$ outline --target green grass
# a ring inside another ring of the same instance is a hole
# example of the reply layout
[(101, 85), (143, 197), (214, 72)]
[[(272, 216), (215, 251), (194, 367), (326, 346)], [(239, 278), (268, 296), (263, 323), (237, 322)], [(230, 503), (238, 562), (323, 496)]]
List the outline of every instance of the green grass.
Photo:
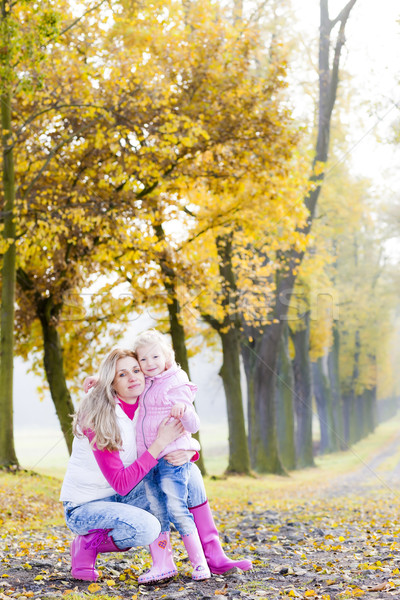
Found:
[[(293, 498), (310, 494), (329, 486), (332, 481), (340, 476), (352, 473), (363, 467), (377, 452), (391, 444), (400, 430), (400, 414), (394, 418), (378, 426), (375, 432), (359, 442), (346, 451), (328, 454), (316, 457), (314, 467), (293, 471), (288, 476), (266, 475), (256, 475), (252, 477), (246, 477), (230, 476), (219, 479), (206, 478), (207, 491), (210, 498), (220, 501), (233, 500), (241, 498), (245, 501), (254, 502), (265, 500), (265, 493), (269, 494), (271, 501), (282, 497)], [(393, 468), (400, 459), (400, 447), (396, 452), (396, 456), (387, 459), (383, 464), (383, 468)], [(209, 473), (213, 472), (209, 468)]]
[(57, 477), (61, 480), (65, 473), (68, 460), (68, 453), (62, 432), (58, 430), (48, 429), (34, 429), (24, 428), (16, 430), (15, 435), (15, 445), (17, 457), (21, 467), (46, 475)]
[[(227, 436), (226, 426), (214, 425), (205, 426), (201, 433), (201, 440), (204, 450), (205, 463), (209, 477), (205, 478), (209, 495), (217, 498), (244, 497), (251, 500), (254, 495), (277, 491), (285, 493), (300, 493), (302, 488), (316, 486), (321, 487), (329, 484), (331, 480), (343, 474), (350, 473), (360, 468), (378, 451), (391, 443), (400, 429), (400, 414), (392, 419), (378, 426), (375, 432), (353, 446), (349, 450), (315, 457), (315, 467), (290, 472), (288, 477), (269, 475), (257, 475), (250, 477), (223, 476), (228, 461), (227, 444), (223, 442)], [(47, 476), (55, 477), (54, 482), (57, 487), (65, 472), (68, 457), (63, 440), (55, 434), (45, 437), (42, 432), (32, 432), (20, 441), (17, 451), (21, 466)], [(379, 472), (391, 469), (400, 461), (400, 448), (395, 454), (384, 461), (378, 468)], [(44, 479), (49, 487), (52, 479)]]
[[(389, 446), (397, 436), (400, 429), (400, 415), (377, 427), (376, 431), (347, 451), (316, 457), (316, 467), (290, 472), (289, 476), (266, 475), (242, 476), (233, 476), (215, 475), (214, 465), (221, 474), (227, 463), (227, 457), (221, 453), (206, 463), (209, 474), (205, 479), (207, 494), (215, 510), (219, 510), (223, 514), (230, 508), (234, 512), (250, 503), (255, 507), (269, 508), (289, 506), (302, 498), (312, 498), (328, 487), (332, 481), (342, 475), (350, 474), (361, 468), (375, 455)], [(61, 504), (58, 500), (62, 476), (56, 477), (24, 471), (13, 474), (0, 471), (0, 518), (3, 522), (2, 527), (9, 529), (16, 527), (30, 528), (63, 523), (63, 518)], [(400, 448), (393, 456), (386, 459), (376, 470), (377, 475), (382, 470), (393, 468), (400, 459)], [(26, 506), (30, 507), (29, 515), (26, 512)]]

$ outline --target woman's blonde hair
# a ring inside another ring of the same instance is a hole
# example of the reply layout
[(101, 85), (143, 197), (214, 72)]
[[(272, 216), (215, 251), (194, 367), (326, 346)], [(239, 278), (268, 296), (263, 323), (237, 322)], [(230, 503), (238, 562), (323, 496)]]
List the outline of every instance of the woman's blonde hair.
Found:
[(166, 336), (162, 334), (158, 331), (153, 328), (138, 335), (135, 340), (133, 345), (133, 349), (137, 355), (139, 348), (149, 345), (158, 344), (163, 352), (166, 362), (166, 367), (169, 368), (174, 364), (175, 360), (175, 354), (172, 346), (167, 340)]
[(91, 391), (83, 400), (73, 418), (73, 433), (78, 437), (83, 437), (86, 430), (92, 430), (95, 435), (91, 442), (92, 447), (95, 443), (99, 450), (107, 449), (111, 451), (121, 449), (122, 445), (122, 440), (120, 430), (118, 426), (115, 412), (116, 400), (116, 394), (112, 385), (116, 375), (116, 366), (118, 360), (126, 357), (131, 357), (137, 360), (137, 356), (134, 351), (116, 347), (103, 360), (100, 366), (97, 381)]

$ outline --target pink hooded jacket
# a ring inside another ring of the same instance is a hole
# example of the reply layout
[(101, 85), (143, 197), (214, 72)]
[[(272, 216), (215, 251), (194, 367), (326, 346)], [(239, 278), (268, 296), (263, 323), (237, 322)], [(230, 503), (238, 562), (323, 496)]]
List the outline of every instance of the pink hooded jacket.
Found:
[(139, 414), (136, 429), (138, 458), (144, 453), (157, 437), (158, 428), (162, 420), (170, 415), (171, 407), (179, 402), (185, 404), (186, 409), (181, 421), (185, 429), (185, 434), (167, 446), (157, 458), (160, 458), (172, 451), (181, 449), (198, 451), (201, 447), (197, 441), (189, 435), (198, 431), (200, 424), (199, 418), (193, 407), (193, 402), (197, 386), (190, 382), (186, 374), (175, 362), (169, 369), (154, 377), (146, 377), (145, 388), (139, 399)]

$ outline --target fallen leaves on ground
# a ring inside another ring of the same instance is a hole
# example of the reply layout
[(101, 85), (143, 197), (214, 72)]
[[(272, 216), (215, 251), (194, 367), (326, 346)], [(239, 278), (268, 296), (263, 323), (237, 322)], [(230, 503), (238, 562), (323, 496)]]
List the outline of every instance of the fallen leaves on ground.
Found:
[[(21, 493), (11, 510), (16, 518), (13, 526), (0, 530), (0, 600), (15, 598), (51, 599), (66, 597), (70, 600), (85, 596), (100, 598), (129, 599), (135, 598), (201, 600), (222, 597), (232, 600), (268, 598), (272, 599), (297, 598), (316, 600), (344, 600), (354, 598), (381, 600), (400, 597), (400, 495), (395, 487), (390, 492), (366, 487), (355, 494), (333, 487), (329, 493), (308, 495), (304, 489), (297, 497), (279, 499), (279, 491), (272, 496), (266, 492), (265, 499), (246, 503), (214, 502), (213, 510), (226, 553), (232, 557), (250, 557), (253, 561), (253, 570), (245, 573), (237, 569), (202, 582), (192, 582), (186, 553), (177, 533), (173, 531), (172, 538), (179, 575), (164, 584), (152, 586), (138, 586), (137, 576), (150, 565), (147, 549), (98, 555), (97, 567), (101, 575), (96, 583), (73, 580), (70, 573), (69, 545), (73, 537), (65, 526), (45, 524), (38, 529), (41, 513), (36, 511), (32, 522), (36, 528), (30, 529), (31, 507), (19, 519), (19, 512), (32, 501), (32, 496)], [(47, 511), (45, 496), (40, 499), (40, 511)], [(234, 479), (225, 481), (220, 485), (234, 485)], [(49, 510), (55, 510), (53, 500), (49, 498)], [(0, 510), (4, 510), (5, 503), (0, 501)], [(4, 499), (8, 490), (2, 490)]]

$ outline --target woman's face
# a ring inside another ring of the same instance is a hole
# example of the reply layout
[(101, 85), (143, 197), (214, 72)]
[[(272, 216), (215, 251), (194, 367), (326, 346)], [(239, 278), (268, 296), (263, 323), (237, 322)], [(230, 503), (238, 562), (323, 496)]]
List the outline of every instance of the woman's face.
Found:
[(115, 377), (113, 381), (113, 388), (120, 399), (128, 403), (135, 403), (139, 395), (144, 391), (145, 379), (137, 360), (132, 357), (128, 356), (117, 360), (116, 367)]

